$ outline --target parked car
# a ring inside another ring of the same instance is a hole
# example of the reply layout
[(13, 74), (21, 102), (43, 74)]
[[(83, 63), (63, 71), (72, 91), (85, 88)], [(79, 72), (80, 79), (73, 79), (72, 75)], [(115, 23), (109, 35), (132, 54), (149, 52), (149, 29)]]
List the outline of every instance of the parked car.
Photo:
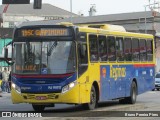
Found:
[(160, 90), (160, 73), (157, 73), (155, 77), (155, 89)]

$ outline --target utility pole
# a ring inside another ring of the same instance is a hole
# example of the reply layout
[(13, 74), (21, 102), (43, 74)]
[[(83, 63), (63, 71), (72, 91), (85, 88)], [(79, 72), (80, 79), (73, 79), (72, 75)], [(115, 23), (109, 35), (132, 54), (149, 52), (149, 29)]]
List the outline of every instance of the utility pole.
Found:
[(146, 28), (147, 22), (147, 15), (146, 17), (147, 6), (152, 12), (153, 17), (154, 17), (156, 12), (155, 12), (157, 8), (159, 12), (159, 2), (157, 2), (154, 0), (154, 3), (152, 5), (150, 2), (150, 0), (149, 0), (149, 4), (144, 6), (145, 8), (145, 33), (147, 33), (147, 26)]
[(72, 19), (72, 0), (70, 0), (70, 8), (71, 16), (70, 14), (71, 24), (73, 22)]

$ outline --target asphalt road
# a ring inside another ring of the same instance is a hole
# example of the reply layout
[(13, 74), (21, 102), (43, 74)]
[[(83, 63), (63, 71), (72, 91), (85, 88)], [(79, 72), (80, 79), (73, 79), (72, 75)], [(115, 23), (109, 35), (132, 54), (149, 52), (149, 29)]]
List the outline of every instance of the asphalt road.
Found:
[[(35, 119), (39, 120), (41, 119), (45, 120), (56, 119), (65, 119), (66, 116), (67, 118), (67, 120), (77, 119), (106, 119), (106, 120), (110, 118), (118, 120), (137, 120), (144, 120), (142, 119), (149, 120), (159, 120), (160, 118), (160, 91), (152, 91), (145, 93), (138, 96), (136, 104), (132, 105), (128, 104), (119, 104), (118, 101), (109, 101), (104, 103), (100, 103), (99, 106), (99, 107), (92, 111), (87, 111), (82, 108), (82, 106), (78, 105), (77, 106), (73, 105), (60, 104), (56, 104), (55, 107), (45, 109), (45, 112), (43, 113), (39, 113), (44, 117), (40, 118), (29, 118), (31, 119)], [(24, 114), (24, 113), (28, 115), (29, 114), (33, 112), (34, 112), (31, 105), (29, 104), (12, 104), (10, 94), (8, 93), (3, 93), (3, 95), (4, 96), (0, 97), (0, 111), (18, 111), (18, 113)], [(148, 114), (153, 115), (152, 117), (144, 116)], [(140, 114), (141, 116), (142, 117), (137, 117), (133, 115), (137, 115)], [(13, 118), (16, 119), (18, 118)], [(158, 114), (158, 118), (157, 116)]]

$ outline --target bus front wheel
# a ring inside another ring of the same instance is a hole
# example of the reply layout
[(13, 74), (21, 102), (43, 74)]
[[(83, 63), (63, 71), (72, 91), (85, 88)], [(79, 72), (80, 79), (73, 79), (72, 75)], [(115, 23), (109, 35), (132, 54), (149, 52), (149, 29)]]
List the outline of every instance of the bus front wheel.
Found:
[(135, 82), (133, 81), (131, 85), (130, 97), (128, 97), (127, 101), (128, 99), (128, 103), (133, 104), (135, 104), (137, 96), (137, 86)]
[(38, 105), (32, 104), (33, 109), (36, 111), (44, 111), (45, 107), (45, 105)]
[(96, 91), (94, 86), (92, 86), (90, 94), (90, 103), (87, 103), (83, 104), (83, 107), (88, 110), (92, 110), (96, 107), (97, 103), (97, 98)]

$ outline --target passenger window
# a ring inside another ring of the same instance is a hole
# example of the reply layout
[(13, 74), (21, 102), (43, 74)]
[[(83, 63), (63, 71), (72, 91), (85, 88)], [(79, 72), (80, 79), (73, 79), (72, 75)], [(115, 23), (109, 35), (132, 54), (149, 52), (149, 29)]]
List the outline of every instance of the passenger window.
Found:
[(123, 38), (121, 37), (117, 37), (116, 40), (116, 51), (117, 57), (117, 61), (124, 61), (124, 49)]
[(107, 61), (107, 47), (106, 40), (106, 36), (98, 36), (98, 40), (99, 46), (98, 44), (99, 50), (99, 56), (100, 58), (99, 57), (100, 61)]
[(124, 41), (124, 48), (125, 60), (128, 61), (132, 61), (132, 51), (131, 38), (125, 38)]
[(115, 41), (115, 37), (109, 36), (108, 38), (107, 36), (108, 46), (108, 60), (111, 61), (116, 61), (116, 54)]
[(98, 47), (97, 36), (95, 35), (89, 35), (89, 41), (90, 55), (90, 61), (98, 61)]
[(152, 61), (153, 59), (153, 50), (152, 41), (151, 40), (147, 40), (147, 59), (148, 61)]
[(133, 61), (139, 61), (139, 40), (135, 38), (133, 38), (132, 41), (132, 57)]
[(146, 61), (147, 60), (146, 49), (146, 40), (145, 39), (141, 39), (139, 43), (140, 47), (140, 61)]
[[(79, 54), (78, 54), (79, 55), (79, 62), (80, 64), (88, 64), (87, 44), (86, 43), (83, 43), (81, 42), (81, 44), (78, 44), (78, 50), (79, 50)], [(84, 50), (82, 51), (82, 49)], [(83, 53), (82, 53), (83, 52)]]

